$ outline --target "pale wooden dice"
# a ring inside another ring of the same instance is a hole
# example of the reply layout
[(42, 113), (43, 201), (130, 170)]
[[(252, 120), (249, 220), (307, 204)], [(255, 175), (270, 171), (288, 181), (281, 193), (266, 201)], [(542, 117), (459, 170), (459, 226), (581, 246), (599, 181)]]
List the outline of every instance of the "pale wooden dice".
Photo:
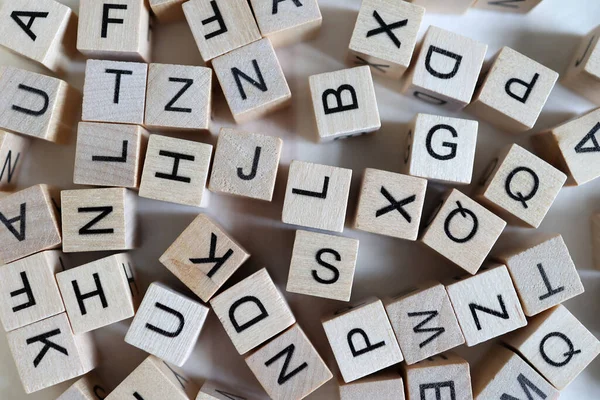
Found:
[(406, 294), (384, 300), (385, 308), (398, 342), (407, 364), (410, 365), (463, 344), (465, 341), (447, 293), (444, 286), (438, 282), (430, 282), (419, 286), (414, 290)]
[(91, 334), (73, 335), (65, 312), (54, 316), (7, 333), (8, 344), (16, 364), (20, 379), (26, 393), (32, 393), (48, 387), (85, 374), (95, 368), (99, 362)]
[(476, 192), (476, 199), (493, 210), (510, 224), (523, 225), (536, 228), (540, 225), (549, 210), (567, 178), (565, 174), (520, 146), (513, 144), (504, 149), (492, 162), (481, 180), (480, 185)]
[[(408, 0), (411, 2), (420, 6), (424, 7), (428, 13), (458, 14), (464, 14), (472, 5), (474, 0)], [(521, 0), (515, 0), (518, 1), (523, 1)], [(514, 0), (507, 0), (512, 1)]]
[(64, 144), (68, 142), (77, 120), (81, 101), (81, 94), (65, 82), (59, 79), (8, 66), (0, 66), (0, 90), (3, 94), (0, 98), (0, 128), (9, 131), (60, 144)]
[(466, 342), (467, 346), (473, 346), (525, 326), (527, 322), (516, 292), (506, 267), (501, 264), (482, 271), (475, 276), (471, 276), (450, 284), (446, 288)]
[(600, 213), (595, 213), (597, 214), (592, 215), (591, 220), (592, 230), (591, 228), (592, 233), (592, 237), (593, 259), (596, 269), (600, 269)]
[(450, 110), (460, 110), (470, 103), (472, 98), (487, 49), (486, 45), (461, 35), (434, 26), (430, 26), (420, 46), (420, 51), (407, 77), (404, 92), (408, 95), (431, 104), (443, 106)]
[(276, 400), (299, 400), (304, 398), (331, 379), (333, 375), (319, 354), (298, 324), (294, 325), (282, 333), (267, 344), (255, 351), (244, 359), (271, 399)]
[(318, 138), (322, 142), (346, 138), (380, 130), (381, 124), (373, 82), (370, 69), (366, 66), (352, 68), (309, 76), (309, 83), (313, 108), (316, 122)]
[(456, 189), (452, 189), (446, 196), (441, 205), (438, 212), (432, 218), (422, 234), (421, 242), (444, 257), (471, 274), (475, 274), (483, 263), (506, 226), (506, 222), (484, 207)]
[(482, 9), (487, 9), (495, 11), (517, 13), (522, 13), (522, 14), (530, 12), (534, 8), (542, 2), (542, 0), (476, 0), (472, 7)]
[(374, 169), (367, 168), (364, 172), (354, 224), (355, 229), (413, 241), (417, 239), (426, 192), (427, 183), (425, 179)]
[(205, 187), (208, 176), (212, 150), (212, 145), (154, 134), (149, 139), (139, 192), (139, 196), (156, 200), (166, 201), (174, 203), (201, 207), (206, 204), (207, 197), (205, 193)]
[(524, 357), (526, 361), (538, 371), (557, 389), (562, 390), (572, 382), (600, 353), (600, 341), (563, 306), (559, 305), (531, 319), (527, 327), (512, 334), (505, 338), (506, 343)]
[(130, 61), (150, 61), (151, 47), (150, 14), (147, 0), (112, 0), (108, 2), (93, 0), (81, 0), (79, 7), (79, 23), (77, 35), (77, 49), (89, 58), (108, 59)]
[(376, 298), (371, 298), (358, 305), (349, 307), (338, 311), (332, 315), (323, 319), (322, 324), (336, 360), (343, 379), (346, 383), (351, 382), (398, 363), (404, 359), (387, 316), (382, 301)]
[(392, 79), (399, 79), (405, 72), (410, 64), (417, 40), (417, 36), (426, 8), (406, 2), (397, 2), (393, 0), (364, 0), (361, 6), (350, 42), (347, 62), (353, 65), (366, 65), (370, 67), (372, 73)]
[(343, 301), (350, 301), (358, 252), (359, 241), (355, 239), (307, 231), (297, 230), (295, 238), (286, 291), (290, 292)]
[(600, 25), (582, 39), (580, 44), (577, 49), (562, 80), (563, 84), (596, 104), (600, 105), (600, 34)]
[(263, 268), (212, 299), (210, 303), (239, 354), (245, 354), (273, 337), (295, 323), (295, 318), (285, 300), (273, 282), (267, 270)]
[(503, 47), (498, 53), (478, 89), (467, 111), (483, 120), (488, 122), (507, 132), (514, 133), (530, 130), (535, 124), (558, 78), (558, 73), (508, 47)]
[(298, 225), (313, 228), (341, 232), (343, 231), (352, 173), (353, 170), (336, 167), (293, 160), (290, 165), (282, 216), (283, 223)]
[(340, 384), (339, 388), (340, 400), (363, 400), (367, 399), (390, 400), (405, 400), (405, 395), (403, 379), (397, 372), (388, 372), (386, 373), (375, 374), (347, 384)]
[(52, 189), (46, 185), (36, 185), (1, 198), (0, 203), (0, 221), (2, 225), (0, 229), (0, 263), (5, 264), (40, 251), (54, 248), (60, 245), (62, 241), (57, 211), (52, 202), (51, 193)]
[(222, 385), (212, 381), (206, 380), (202, 386), (195, 400), (253, 400), (253, 398), (248, 396), (246, 393), (241, 394), (238, 390), (234, 390), (227, 388), (223, 387)]
[(136, 124), (140, 125), (144, 123), (144, 117), (147, 83), (148, 64), (141, 63), (98, 60), (88, 60), (86, 64), (85, 78), (83, 94), (82, 121), (106, 122)]
[(478, 132), (478, 121), (419, 113), (412, 122), (407, 136), (403, 172), (409, 175), (425, 178), (431, 180), (445, 183), (466, 185), (471, 183)]
[(17, 179), (22, 165), (27, 155), (31, 140), (22, 136), (6, 132), (0, 131), (0, 190), (11, 190), (15, 188)]
[(98, 378), (94, 372), (90, 372), (82, 378), (78, 380), (59, 396), (56, 400), (102, 400), (109, 394), (105, 387)]
[(121, 188), (107, 188), (101, 189), (67, 190), (61, 192), (62, 208), (61, 206), (63, 241), (63, 251), (68, 253), (75, 252), (118, 250), (129, 250), (135, 248), (136, 230), (135, 195), (129, 190)]
[(146, 97), (145, 126), (149, 128), (181, 130), (208, 130), (211, 117), (212, 71), (208, 68), (197, 66), (190, 66), (152, 63), (148, 69), (148, 80)]
[(161, 23), (169, 23), (181, 21), (185, 20), (185, 15), (184, 15), (182, 6), (187, 0), (149, 0), (149, 5), (153, 14), (157, 19)]
[(210, 180), (208, 188), (213, 192), (252, 198), (267, 201), (272, 201), (283, 143), (281, 139), (271, 136), (239, 131), (228, 128), (221, 128), (218, 138)]

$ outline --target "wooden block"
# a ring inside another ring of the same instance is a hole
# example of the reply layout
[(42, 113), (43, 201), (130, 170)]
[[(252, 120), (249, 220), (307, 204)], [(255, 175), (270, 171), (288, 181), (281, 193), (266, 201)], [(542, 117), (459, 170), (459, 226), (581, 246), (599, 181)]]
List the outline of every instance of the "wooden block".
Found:
[[(414, 4), (424, 7), (428, 13), (458, 14), (465, 14), (472, 5), (475, 0), (409, 0)], [(524, 1), (522, 0), (507, 0), (510, 1)]]
[(0, 264), (5, 264), (38, 252), (44, 250), (55, 248), (62, 242), (57, 213), (51, 198), (51, 189), (46, 185), (35, 185), (0, 199), (0, 220), (3, 226), (0, 230)]
[(15, 188), (20, 169), (27, 155), (31, 140), (28, 138), (6, 132), (0, 131), (0, 189), (5, 190), (11, 190)]
[(472, 7), (477, 8), (503, 12), (522, 13), (528, 13), (534, 8), (542, 2), (542, 0), (476, 0)]
[(160, 23), (168, 23), (181, 21), (185, 20), (182, 6), (186, 0), (149, 0), (149, 4), (152, 11), (154, 15)]
[(235, 121), (240, 123), (259, 118), (279, 109), (283, 108), (291, 103), (291, 92), (273, 47), (268, 39), (262, 39), (218, 57), (212, 61), (213, 67)]
[(506, 267), (502, 265), (497, 265), (474, 276), (470, 276), (451, 284), (446, 287), (450, 299), (467, 344), (470, 347), (486, 341), (527, 325), (527, 321), (523, 312), (516, 292)]
[(140, 124), (144, 124), (144, 116), (148, 65), (142, 63), (124, 62), (101, 60), (88, 60), (86, 64), (85, 81), (83, 95), (82, 120), (87, 121)]
[(463, 269), (471, 274), (476, 274), (506, 226), (506, 222), (487, 209), (454, 188), (448, 193), (440, 206), (439, 210), (430, 220), (421, 237), (421, 242)]
[(318, 137), (321, 142), (356, 136), (380, 130), (381, 124), (370, 68), (365, 66), (336, 71), (310, 76), (309, 81), (311, 96), (317, 128)]
[(289, 307), (265, 268), (263, 268), (212, 299), (210, 303), (215, 313), (223, 325), (225, 330), (231, 339), (239, 354), (244, 354), (270, 339), (295, 323), (295, 319)]
[(63, 252), (77, 252), (117, 250), (129, 250), (135, 247), (136, 228), (135, 199), (133, 192), (122, 188), (108, 188), (103, 189), (68, 190), (61, 192), (62, 214)]
[(404, 384), (401, 376), (395, 372), (389, 372), (387, 373), (377, 374), (346, 384), (341, 384), (339, 388), (340, 394), (340, 400), (363, 400), (367, 399), (390, 400), (405, 400)]
[(483, 79), (471, 104), (467, 110), (475, 116), (492, 124), (505, 131), (513, 133), (526, 131), (533, 128), (558, 78), (558, 73), (508, 47), (503, 47), (496, 56), (489, 70)]
[(592, 239), (593, 259), (596, 269), (600, 269), (600, 213), (592, 215), (591, 221), (592, 225)]
[(322, 320), (324, 329), (344, 381), (348, 383), (403, 361), (403, 357), (381, 300), (375, 298), (371, 298), (358, 305), (345, 308)]
[(417, 239), (426, 192), (427, 181), (423, 179), (385, 171), (367, 168), (363, 176), (358, 205), (353, 228), (360, 230), (413, 241)]
[(361, 6), (350, 42), (347, 62), (353, 65), (368, 65), (373, 73), (397, 80), (404, 74), (410, 64), (417, 40), (417, 35), (425, 12), (425, 8), (405, 2), (398, 2), (391, 0), (364, 0)]
[(183, 4), (183, 10), (203, 60), (207, 63), (214, 58), (251, 43), (261, 38), (260, 32), (247, 2), (240, 2), (236, 0), (190, 0)]
[(91, 372), (86, 375), (77, 381), (58, 397), (56, 400), (103, 400), (108, 394), (107, 387), (103, 385), (94, 372)]
[(212, 145), (153, 134), (149, 139), (140, 188), (138, 196), (147, 198), (175, 203), (200, 207), (204, 206), (205, 188), (209, 171), (210, 161), (212, 153)]
[(406, 362), (410, 365), (463, 344), (465, 341), (444, 286), (438, 282), (432, 282), (418, 286), (417, 289), (401, 296), (388, 299), (384, 302), (386, 311)]
[(527, 327), (505, 338), (506, 343), (518, 352), (557, 389), (562, 390), (572, 382), (600, 353), (600, 341), (563, 306), (559, 305), (531, 319)]
[(206, 67), (162, 64), (153, 63), (149, 65), (145, 118), (145, 125), (150, 128), (186, 130), (208, 130), (211, 116), (212, 70)]
[(26, 393), (32, 393), (48, 387), (85, 374), (95, 368), (98, 363), (98, 359), (92, 337), (88, 334), (74, 335), (71, 330), (66, 314), (62, 313), (7, 333), (8, 344), (16, 364), (20, 379)]
[(518, 145), (514, 144), (504, 149), (496, 159), (492, 160), (484, 175), (476, 192), (476, 199), (492, 209), (509, 223), (528, 226), (536, 228), (540, 225), (566, 180), (566, 175)]
[(313, 232), (298, 230), (295, 238), (286, 291), (290, 292), (343, 301), (350, 300), (359, 245), (359, 241), (355, 239)]
[(274, 46), (284, 46), (312, 39), (317, 36), (320, 30), (322, 22), (322, 17), (317, 0), (306, 0), (302, 1), (296, 0), (289, 1), (283, 0), (276, 1), (268, 0), (250, 0), (251, 5), (261, 33), (263, 37), (269, 38)]
[(343, 232), (352, 172), (353, 170), (301, 161), (293, 160), (290, 165), (282, 216), (282, 222), (318, 229)]
[(143, 158), (145, 154), (149, 133), (141, 127), (136, 125), (114, 124), (86, 122), (80, 122), (78, 130), (74, 172), (73, 180), (75, 184), (103, 186), (112, 186), (138, 189), (141, 177)]
[(13, 132), (61, 144), (67, 143), (78, 118), (81, 101), (81, 94), (65, 82), (59, 79), (8, 66), (0, 66), (0, 90), (3, 94), (0, 98), (0, 128)]
[(471, 183), (478, 131), (478, 121), (419, 113), (413, 121), (407, 136), (403, 172), (410, 175), (445, 183), (466, 185)]
[(206, 303), (217, 291), (250, 256), (246, 250), (217, 224), (205, 215), (200, 214), (195, 219), (182, 233), (160, 258), (160, 262), (184, 283), (193, 292)]
[(600, 24), (581, 41), (562, 80), (563, 84), (596, 104), (600, 104)]
[(409, 73), (404, 90), (406, 94), (431, 104), (443, 106), (450, 110), (459, 110), (470, 104), (483, 63), (487, 49), (486, 45), (461, 35), (434, 26), (430, 26), (420, 46), (420, 52)]
[(112, 0), (108, 2), (93, 0), (81, 0), (79, 8), (79, 25), (77, 35), (77, 49), (89, 58), (107, 59), (129, 61), (142, 61), (149, 62), (151, 55), (151, 43), (150, 16), (147, 0)]
[(205, 381), (201, 388), (199, 393), (195, 400), (254, 400), (245, 393), (241, 394), (234, 394), (240, 391), (224, 388), (223, 386), (212, 381)]
[(295, 323), (293, 326), (244, 359), (271, 399), (276, 400), (301, 400), (330, 380), (333, 375), (302, 329)]

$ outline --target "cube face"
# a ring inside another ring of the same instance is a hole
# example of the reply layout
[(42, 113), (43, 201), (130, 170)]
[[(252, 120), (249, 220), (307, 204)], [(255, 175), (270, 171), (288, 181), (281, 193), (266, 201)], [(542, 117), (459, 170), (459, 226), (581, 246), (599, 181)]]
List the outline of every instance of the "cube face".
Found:
[(390, 400), (405, 400), (405, 395), (403, 379), (398, 373), (390, 372), (389, 373), (377, 374), (346, 384), (342, 384), (339, 388), (340, 394), (340, 400), (362, 400), (367, 399)]
[(366, 65), (312, 76), (309, 79), (310, 91), (317, 125), (317, 129), (320, 141), (328, 141), (376, 131), (381, 127), (381, 123), (370, 69)]
[(433, 0), (411, 0), (412, 3), (426, 8), (427, 12), (435, 13), (454, 14), (462, 14), (466, 12), (473, 4), (473, 0), (447, 0), (443, 1)]
[(590, 32), (586, 37), (582, 38), (581, 42), (572, 59), (562, 83), (578, 93), (596, 104), (600, 104), (600, 95), (598, 95), (600, 88), (600, 35), (600, 25)]
[(364, 173), (356, 216), (354, 223), (355, 229), (408, 240), (417, 240), (418, 232), (426, 192), (427, 180), (390, 172), (367, 168)]
[(469, 363), (465, 360), (452, 353), (445, 353), (425, 360), (417, 364), (403, 367), (405, 378), (408, 397), (417, 399), (436, 398), (449, 398), (459, 400), (473, 400)]
[(522, 13), (526, 13), (530, 11), (542, 2), (542, 0), (526, 0), (512, 1), (484, 0), (477, 0), (472, 6), (475, 8), (487, 9), (495, 11), (504, 12)]
[(233, 130), (235, 129), (221, 128), (216, 148), (209, 188), (213, 192), (228, 194), (268, 201), (272, 200), (279, 164), (283, 142), (280, 138)]
[(290, 165), (287, 186), (282, 215), (282, 221), (285, 223), (332, 231), (343, 232), (345, 217), (350, 186), (352, 170), (329, 166), (293, 160)]
[(2, 167), (0, 170), (0, 189), (5, 190), (10, 190), (15, 188), (20, 170), (28, 151), (30, 144), (30, 139), (11, 133), (0, 131), (0, 164)]
[(359, 244), (358, 240), (330, 235), (298, 230), (295, 239), (287, 286), (286, 291), (343, 301), (350, 301)]

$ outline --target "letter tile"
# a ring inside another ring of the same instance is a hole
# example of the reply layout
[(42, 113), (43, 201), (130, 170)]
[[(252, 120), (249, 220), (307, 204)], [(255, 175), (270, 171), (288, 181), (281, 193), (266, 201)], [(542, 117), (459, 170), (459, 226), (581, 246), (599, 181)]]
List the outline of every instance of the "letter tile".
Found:
[(585, 97), (594, 103), (600, 106), (600, 24), (581, 40), (580, 44), (574, 54), (562, 82), (566, 86), (572, 90)]
[(17, 184), (17, 180), (21, 167), (28, 152), (31, 140), (28, 138), (18, 135), (0, 131), (0, 190), (11, 190), (15, 188)]

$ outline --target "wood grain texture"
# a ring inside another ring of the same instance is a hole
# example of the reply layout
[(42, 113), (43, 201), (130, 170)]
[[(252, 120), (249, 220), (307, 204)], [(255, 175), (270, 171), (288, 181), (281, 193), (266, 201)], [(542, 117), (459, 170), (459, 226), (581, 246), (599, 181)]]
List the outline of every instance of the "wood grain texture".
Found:
[(19, 174), (22, 165), (27, 156), (31, 141), (29, 138), (6, 132), (0, 131), (0, 190), (4, 190), (8, 191), (12, 190), (16, 187)]
[(485, 9), (502, 12), (520, 13), (524, 14), (529, 12), (532, 10), (542, 2), (542, 0), (512, 0), (508, 1), (488, 0), (475, 0), (475, 3), (471, 6), (475, 8)]
[(152, 11), (154, 15), (158, 20), (159, 22), (164, 24), (169, 23), (183, 21), (185, 20), (185, 17), (182, 6), (187, 0), (149, 0), (149, 4)]
[(205, 381), (200, 390), (195, 400), (254, 400), (245, 393), (244, 393), (237, 389), (231, 389), (227, 388), (222, 385), (212, 381)]
[(582, 41), (573, 55), (570, 63), (561, 83), (581, 95), (600, 106), (600, 25), (580, 40)]
[(108, 394), (106, 387), (94, 372), (90, 372), (82, 378), (78, 380), (59, 396), (56, 400), (100, 400), (106, 397)]
[(472, 5), (475, 0), (408, 0), (411, 2), (420, 6), (424, 7), (427, 11), (429, 13), (456, 14), (465, 14)]
[(600, 269), (600, 214), (596, 214), (592, 215), (591, 219), (592, 231), (591, 229), (592, 235), (592, 239), (593, 259), (596, 269)]
[(395, 372), (381, 373), (375, 374), (347, 384), (341, 384), (339, 388), (340, 394), (340, 400), (363, 400), (367, 399), (390, 400), (405, 400), (404, 384), (401, 375)]

